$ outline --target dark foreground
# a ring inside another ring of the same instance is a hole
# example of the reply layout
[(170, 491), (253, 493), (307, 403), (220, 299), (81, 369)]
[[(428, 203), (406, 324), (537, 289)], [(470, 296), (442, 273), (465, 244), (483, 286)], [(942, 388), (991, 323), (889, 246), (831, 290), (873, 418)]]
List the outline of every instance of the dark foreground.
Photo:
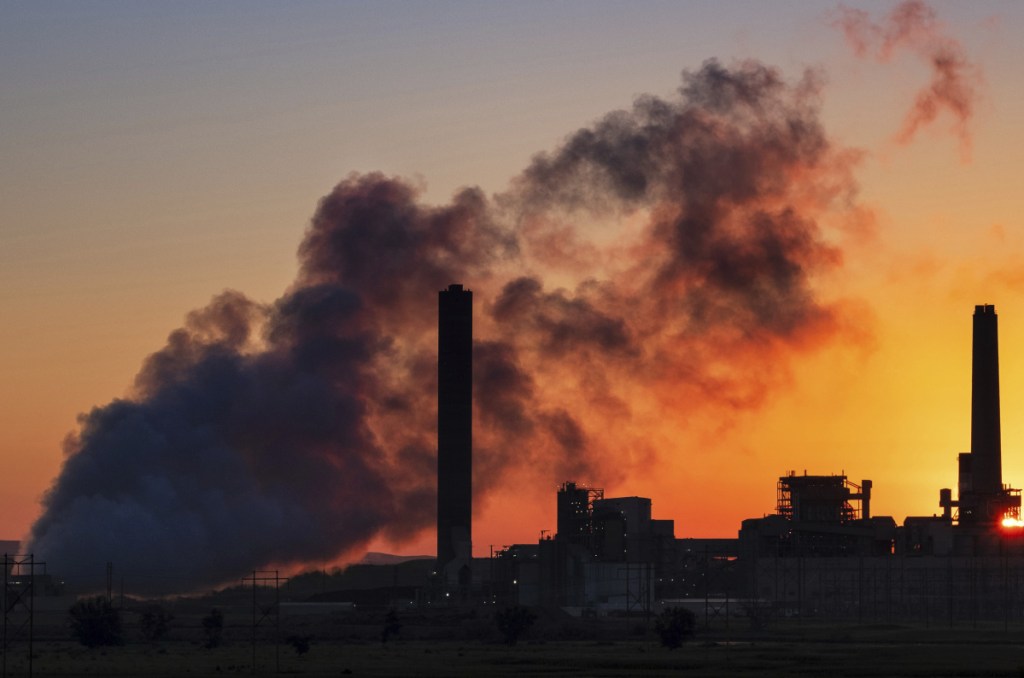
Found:
[[(512, 647), (492, 641), (424, 640), (395, 640), (385, 643), (362, 640), (313, 642), (307, 654), (300, 656), (288, 645), (259, 644), (256, 656), (256, 674), (267, 675), (280, 674), (304, 676), (659, 676), (664, 675), (721, 676), (1024, 676), (1024, 629), (995, 629), (939, 630), (891, 626), (828, 628), (794, 628), (739, 639), (735, 634), (701, 634), (679, 650), (666, 650), (654, 639), (548, 641), (532, 638)], [(195, 641), (167, 640), (154, 645), (137, 643), (116, 647), (87, 649), (71, 641), (36, 642), (33, 672), (36, 676), (202, 676), (249, 675), (253, 672), (252, 646), (239, 640), (218, 648), (204, 649)], [(7, 657), (7, 676), (27, 675), (26, 655)]]

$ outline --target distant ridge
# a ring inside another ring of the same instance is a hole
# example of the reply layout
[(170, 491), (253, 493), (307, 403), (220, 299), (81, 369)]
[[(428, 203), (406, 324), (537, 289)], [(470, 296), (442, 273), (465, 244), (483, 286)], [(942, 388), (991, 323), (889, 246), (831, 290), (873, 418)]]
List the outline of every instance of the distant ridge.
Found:
[(435, 556), (423, 555), (400, 555), (377, 552), (367, 552), (361, 560), (356, 564), (373, 565), (393, 565), (415, 560), (433, 560)]

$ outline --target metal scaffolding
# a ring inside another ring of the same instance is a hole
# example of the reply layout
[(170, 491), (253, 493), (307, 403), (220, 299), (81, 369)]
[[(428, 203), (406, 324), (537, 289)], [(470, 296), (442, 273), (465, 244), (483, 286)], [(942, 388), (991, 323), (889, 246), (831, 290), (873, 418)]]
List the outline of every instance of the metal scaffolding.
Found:
[[(251, 628), (252, 666), (251, 670), (254, 675), (257, 671), (257, 655), (258, 629), (262, 627), (272, 629), (274, 639), (275, 657), (275, 671), (280, 673), (280, 584), (287, 580), (281, 577), (278, 570), (253, 570), (251, 575), (243, 578), (243, 583), (251, 583), (252, 591), (252, 615)], [(272, 602), (266, 600), (269, 596), (264, 596), (262, 601), (257, 594), (272, 591)]]
[(3, 600), (2, 661), (2, 675), (7, 678), (9, 670), (9, 657), (12, 653), (12, 645), (22, 641), (26, 643), (28, 676), (33, 676), (34, 626), (34, 603), (36, 583), (36, 566), (45, 567), (45, 563), (35, 561), (33, 554), (5, 554), (3, 556), (4, 577)]

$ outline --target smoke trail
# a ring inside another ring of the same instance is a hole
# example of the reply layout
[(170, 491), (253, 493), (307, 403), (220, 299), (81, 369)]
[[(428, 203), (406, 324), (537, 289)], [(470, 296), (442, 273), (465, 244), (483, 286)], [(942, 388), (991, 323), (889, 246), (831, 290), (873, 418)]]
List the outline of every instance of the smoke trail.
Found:
[(920, 129), (932, 124), (944, 110), (953, 117), (952, 131), (959, 138), (965, 158), (969, 153), (971, 139), (969, 126), (979, 94), (978, 88), (982, 78), (980, 69), (968, 60), (963, 46), (956, 40), (945, 34), (934, 10), (920, 0), (907, 0), (894, 8), (881, 23), (873, 22), (864, 10), (841, 7), (837, 22), (857, 56), (884, 62), (890, 61), (896, 51), (905, 48), (914, 52), (928, 64), (932, 73), (931, 81), (916, 94), (914, 104), (907, 114), (896, 138), (899, 143), (909, 143)]
[(757, 407), (786, 377), (791, 356), (837, 337), (838, 310), (814, 290), (815, 275), (837, 268), (841, 257), (820, 226), (852, 201), (849, 156), (832, 146), (818, 120), (818, 87), (812, 75), (790, 85), (775, 70), (751, 61), (728, 68), (710, 60), (697, 72), (685, 72), (677, 96), (667, 99), (647, 96), (571, 135), (553, 152), (538, 155), (505, 193), (488, 200), (478, 189), (464, 189), (446, 206), (424, 206), (410, 183), (378, 174), (352, 175), (321, 200), (299, 250), (299, 277), (278, 301), (262, 305), (227, 291), (188, 318), (142, 366), (131, 398), (91, 410), (66, 445), (67, 458), (32, 529), (32, 549), (72, 580), (86, 581), (110, 560), (123, 566), (130, 589), (149, 592), (189, 591), (232, 580), (253, 567), (331, 560), (359, 548), (376, 536), (407, 537), (433, 525), (436, 422), (436, 291), (457, 280), (476, 292), (475, 407), (475, 491), (482, 500), (514, 469), (554, 482), (588, 473), (613, 480), (656, 462), (646, 421)]

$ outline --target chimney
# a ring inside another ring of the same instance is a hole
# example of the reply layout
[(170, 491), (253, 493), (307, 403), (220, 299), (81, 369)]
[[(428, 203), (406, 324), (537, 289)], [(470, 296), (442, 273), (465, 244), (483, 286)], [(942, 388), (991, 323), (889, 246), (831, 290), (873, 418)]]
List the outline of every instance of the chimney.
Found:
[(437, 562), (439, 573), (455, 558), (471, 559), (472, 477), (472, 292), (457, 284), (439, 292), (438, 362), (438, 429)]
[(993, 305), (976, 305), (973, 319), (973, 342), (970, 480), (972, 491), (982, 495), (995, 495), (1002, 492), (998, 353), (997, 316)]

